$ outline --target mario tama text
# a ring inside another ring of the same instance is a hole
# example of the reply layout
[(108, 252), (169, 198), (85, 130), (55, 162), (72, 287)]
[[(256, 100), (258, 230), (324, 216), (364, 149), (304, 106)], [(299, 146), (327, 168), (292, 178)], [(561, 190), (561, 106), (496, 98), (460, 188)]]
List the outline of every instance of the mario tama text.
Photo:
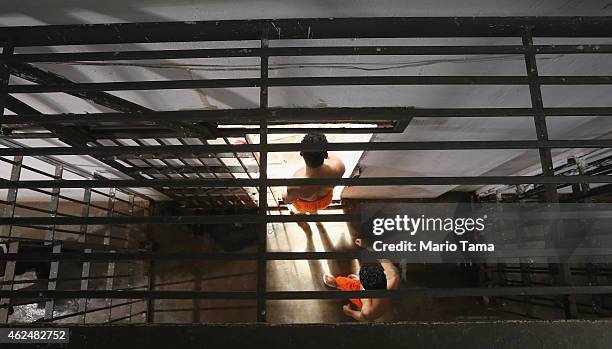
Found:
[(429, 240), (430, 241), (411, 241), (403, 240), (396, 243), (389, 243), (379, 240), (375, 240), (372, 245), (372, 249), (377, 252), (495, 252), (495, 245), (492, 243), (476, 243), (465, 240), (460, 240), (456, 242), (445, 241), (440, 243)]

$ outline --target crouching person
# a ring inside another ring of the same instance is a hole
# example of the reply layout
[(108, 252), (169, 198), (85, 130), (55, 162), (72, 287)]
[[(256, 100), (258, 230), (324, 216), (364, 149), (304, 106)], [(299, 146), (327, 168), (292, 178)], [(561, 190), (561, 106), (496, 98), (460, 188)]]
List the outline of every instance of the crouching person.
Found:
[[(392, 262), (387, 260), (379, 260), (379, 264), (368, 264), (362, 265), (359, 272), (359, 276), (352, 274), (345, 277), (341, 276), (334, 277), (332, 274), (324, 274), (323, 279), (324, 284), (329, 287), (345, 291), (372, 290), (395, 290), (399, 288), (400, 278), (399, 272)], [(343, 310), (346, 315), (360, 321), (373, 321), (379, 318), (387, 312), (391, 307), (391, 298), (363, 298), (361, 299), (349, 299), (350, 303), (343, 306)], [(365, 248), (361, 239), (356, 239), (355, 242), (358, 246)]]

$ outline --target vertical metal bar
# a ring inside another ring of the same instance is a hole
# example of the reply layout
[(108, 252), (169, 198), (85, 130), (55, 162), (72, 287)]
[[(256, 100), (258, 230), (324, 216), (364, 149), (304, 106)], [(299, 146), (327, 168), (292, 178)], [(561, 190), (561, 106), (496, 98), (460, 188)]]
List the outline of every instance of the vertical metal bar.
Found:
[[(156, 281), (156, 262), (153, 258), (149, 264), (149, 269), (148, 276), (149, 274), (148, 285), (148, 291), (152, 293), (155, 289)], [(146, 319), (147, 323), (155, 323), (155, 298), (147, 298), (147, 308)], [(158, 252), (158, 247), (156, 243), (152, 241), (150, 248), (151, 252)]]
[[(0, 117), (4, 115), (5, 108), (8, 97), (8, 89), (10, 77), (10, 72), (6, 63), (5, 64), (0, 65)], [(3, 58), (9, 58), (14, 52), (14, 47), (9, 43), (4, 43), (2, 54)]]
[[(3, 282), (11, 281), (0, 288), (3, 290), (12, 290), (15, 270), (15, 261), (7, 261), (4, 267), (4, 273)], [(15, 210), (15, 206), (18, 190), (17, 188), (12, 188), (7, 191), (6, 201), (10, 203), (10, 206), (6, 207), (3, 213), (3, 217), (10, 218), (14, 216)], [(4, 225), (2, 228), (2, 235), (8, 237), (7, 241), (8, 245), (7, 247), (8, 253), (17, 253), (19, 248), (19, 241), (11, 241), (12, 231), (12, 225)], [(23, 156), (15, 156), (13, 162), (10, 178), (11, 181), (17, 181), (20, 179), (21, 171), (21, 167), (23, 160)], [(10, 300), (9, 298), (0, 299), (0, 323), (7, 323), (9, 314)]]
[[(110, 261), (108, 264), (106, 276), (106, 290), (113, 290), (114, 285), (115, 263)], [(115, 189), (110, 187), (109, 193), (107, 213), (107, 217), (110, 217), (114, 216), (115, 202)], [(109, 225), (104, 238), (103, 244), (107, 246), (111, 247), (112, 240), (113, 236), (113, 224)], [(109, 306), (108, 321), (110, 322), (112, 315), (112, 310), (113, 300), (111, 297), (109, 300)], [(109, 252), (114, 252), (113, 250), (109, 250)]]
[[(549, 140), (541, 90), (541, 87), (538, 81), (538, 71), (535, 50), (533, 46), (533, 40), (530, 28), (525, 28), (522, 37), (522, 43), (525, 49), (525, 60), (530, 92), (532, 108), (534, 115), (534, 120), (536, 129), (537, 139), (541, 141), (545, 141)], [(543, 175), (548, 176), (554, 175), (554, 171), (551, 150), (547, 148), (539, 148), (540, 161)], [(558, 202), (558, 195), (555, 183), (545, 185), (547, 202)]]
[[(91, 263), (88, 261), (84, 261), (82, 264), (82, 268), (80, 290), (83, 291), (88, 291)], [(84, 192), (82, 212), (82, 217), (89, 217), (90, 210), (91, 206), (91, 188), (85, 188)], [(88, 298), (80, 298), (78, 301), (78, 312), (83, 312), (82, 321), (84, 323), (86, 323), (87, 308)], [(87, 242), (88, 224), (84, 224), (80, 226), (80, 231), (79, 242), (83, 243)], [(90, 253), (93, 251), (88, 248), (83, 251), (86, 253)]]
[[(532, 107), (534, 114), (534, 120), (536, 129), (537, 139), (541, 141), (545, 141), (549, 140), (541, 91), (541, 87), (538, 80), (538, 73), (536, 55), (533, 45), (533, 38), (531, 28), (527, 27), (523, 29), (522, 38), (522, 43), (525, 49), (525, 60), (530, 92)], [(550, 149), (539, 148), (539, 153), (543, 176), (554, 176), (554, 171), (552, 157)], [(567, 318), (575, 318), (577, 315), (577, 306), (573, 295), (564, 296), (565, 314)], [(546, 201), (553, 204), (559, 202), (558, 192), (555, 184), (545, 184)], [(568, 285), (571, 274), (569, 266), (564, 263), (559, 266), (558, 278), (558, 282), (563, 285)], [(550, 232), (556, 236), (557, 232), (553, 227)], [(557, 266), (551, 265), (553, 268)]]
[[(138, 262), (136, 261), (129, 262), (128, 274), (130, 275), (128, 279), (128, 283), (127, 287), (130, 289), (134, 286), (134, 282), (135, 264)], [(128, 211), (129, 216), (134, 216), (135, 196), (130, 194), (129, 200)], [(134, 228), (134, 225), (130, 225), (127, 234), (127, 247), (130, 248), (130, 243), (132, 240), (128, 239), (134, 236), (133, 232)], [(128, 320), (131, 324), (133, 317), (133, 299), (129, 299), (129, 316)]]
[[(258, 213), (262, 221), (259, 225), (258, 234), (258, 251), (259, 255), (257, 269), (258, 273), (257, 284), (257, 322), (266, 322), (266, 303), (265, 296), (267, 285), (267, 263), (266, 259), (267, 245), (267, 186), (264, 182), (259, 188), (259, 208)], [(268, 109), (268, 89), (267, 85), (268, 73), (268, 56), (266, 50), (270, 44), (266, 35), (261, 40), (262, 56), (261, 54), (260, 75), (261, 80), (260, 87), (260, 109)], [(259, 149), (260, 153), (259, 172), (260, 179), (267, 180), (267, 135), (268, 121), (263, 117), (260, 123), (260, 134)]]
[[(52, 253), (61, 253), (62, 247), (61, 242), (55, 240), (55, 230), (56, 226), (52, 225), (50, 230), (47, 230), (45, 240), (50, 241), (45, 243), (45, 245), (52, 246)], [(57, 286), (57, 281), (59, 269), (59, 261), (52, 261), (50, 267), (49, 278), (47, 285), (47, 290), (55, 290)], [(60, 188), (53, 188), (51, 193), (52, 193), (50, 205), (49, 209), (51, 217), (56, 217), (58, 212), (59, 204)], [(45, 305), (45, 312), (44, 319), (49, 320), (53, 318), (55, 299), (48, 299)], [(54, 180), (61, 180), (63, 175), (63, 166), (58, 164), (55, 168)]]
[[(81, 216), (84, 217), (89, 217), (90, 210), (91, 206), (91, 189), (89, 188), (84, 188), (84, 192), (83, 201), (84, 203), (81, 212)], [(78, 241), (81, 243), (85, 243), (87, 242), (88, 224), (84, 224), (80, 226), (80, 235)]]
[[(600, 265), (593, 263), (585, 263), (585, 272), (589, 285), (605, 285), (606, 282), (605, 278), (600, 277)], [(577, 183), (572, 185), (572, 191), (575, 197), (583, 197), (577, 201), (583, 203), (592, 202), (591, 197), (584, 197), (589, 192), (590, 188), (589, 183)], [(587, 175), (587, 171), (585, 161), (581, 158), (577, 156), (568, 159), (568, 164), (575, 165), (578, 171), (578, 174), (582, 176)], [(592, 300), (591, 304), (594, 312), (600, 314), (605, 302), (605, 298), (601, 295), (592, 295)], [(590, 241), (587, 241), (589, 247), (594, 247), (596, 246), (591, 246)]]
[[(52, 188), (51, 193), (51, 198), (49, 209), (50, 213), (50, 217), (56, 217), (58, 212), (59, 204), (60, 188)], [(46, 241), (55, 241), (55, 230), (56, 226), (52, 225), (50, 230), (47, 230), (46, 235)], [(57, 180), (61, 180), (63, 173), (63, 166), (58, 164), (55, 168), (54, 179)], [(48, 244), (53, 244), (51, 243), (45, 243)]]

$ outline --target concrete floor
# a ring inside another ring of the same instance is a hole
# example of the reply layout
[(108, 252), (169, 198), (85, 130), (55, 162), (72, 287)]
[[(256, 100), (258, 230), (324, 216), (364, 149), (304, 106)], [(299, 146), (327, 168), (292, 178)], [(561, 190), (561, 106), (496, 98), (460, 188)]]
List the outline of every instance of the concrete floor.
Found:
[[(196, 263), (191, 262), (166, 262), (159, 264), (156, 274), (158, 290), (252, 291), (256, 290), (256, 263), (248, 261), (221, 261)], [(268, 251), (300, 252), (305, 251), (344, 251), (354, 249), (353, 238), (359, 234), (347, 223), (310, 223), (303, 228), (294, 223), (276, 223), (268, 225)], [(156, 304), (156, 322), (169, 323), (237, 323), (252, 322), (256, 320), (255, 302), (249, 301), (216, 300), (182, 301), (158, 300)], [(296, 291), (325, 290), (322, 280), (322, 273), (327, 272), (337, 275), (345, 275), (358, 272), (360, 263), (356, 260), (346, 261), (316, 260), (310, 261), (281, 260), (268, 262), (267, 273), (267, 289), (271, 291)], [(443, 320), (497, 319), (504, 316), (495, 311), (487, 310), (479, 299), (433, 299), (411, 298), (402, 300), (394, 300), (393, 310), (377, 321)], [(267, 320), (272, 323), (333, 323), (354, 321), (343, 314), (341, 308), (347, 300), (288, 300), (284, 301), (267, 301)], [(468, 285), (470, 281), (463, 268), (452, 265), (408, 265), (402, 269), (404, 276), (401, 287), (444, 287)], [(172, 231), (160, 229), (153, 234), (163, 251), (222, 251), (206, 232), (196, 232), (188, 226), (172, 226)], [(258, 249), (255, 244), (250, 244), (239, 251), (254, 252)], [(341, 209), (322, 210), (321, 214), (342, 213)], [(289, 214), (286, 210), (278, 214)]]
[[(156, 290), (199, 291), (252, 291), (256, 289), (257, 267), (255, 261), (210, 261), (204, 262), (182, 261), (159, 261), (155, 267)], [(358, 248), (352, 242), (360, 233), (347, 223), (310, 223), (302, 227), (295, 223), (277, 223), (268, 225), (268, 250), (289, 252), (312, 251), (344, 251)], [(256, 321), (256, 305), (254, 301), (234, 300), (156, 300), (155, 305), (155, 323), (243, 323)], [(412, 298), (393, 300), (393, 310), (378, 321), (447, 320), (494, 319), (509, 318), (496, 311), (488, 310), (479, 299), (426, 299)], [(358, 260), (345, 261), (317, 260), (309, 261), (269, 261), (267, 266), (268, 290), (277, 291), (324, 290), (322, 275), (326, 271), (338, 276), (359, 272)], [(268, 301), (267, 306), (267, 318), (270, 323), (333, 323), (354, 321), (342, 313), (341, 307), (347, 300), (289, 300), (285, 301)], [(211, 226), (172, 225), (168, 226), (156, 225), (147, 236), (158, 243), (161, 252), (187, 252), (226, 251), (211, 232)], [(408, 265), (401, 269), (403, 280), (400, 287), (457, 287), (470, 285), (469, 273), (465, 268), (453, 265)], [(88, 314), (87, 322), (105, 322), (109, 320), (128, 321), (120, 319), (127, 314), (141, 314), (132, 319), (133, 322), (143, 322), (146, 302), (141, 301), (133, 304)], [(145, 285), (151, 272), (145, 263), (133, 265), (133, 274), (137, 276), (131, 280), (117, 278), (113, 290)], [(29, 305), (15, 308), (15, 313), (11, 318), (11, 322), (30, 322), (44, 315), (44, 308)], [(78, 307), (75, 302), (57, 303), (55, 316), (74, 313)], [(44, 232), (16, 227), (14, 234), (31, 238), (42, 238)], [(80, 266), (65, 265), (61, 271), (62, 277), (80, 277)], [(110, 300), (89, 300), (88, 309), (102, 308), (111, 304)], [(258, 246), (252, 240), (233, 250), (247, 252), (255, 252)], [(99, 265), (92, 269), (92, 275), (106, 276), (107, 263), (94, 263)], [(104, 279), (90, 282), (90, 289), (106, 289), (106, 283)], [(343, 213), (341, 207), (320, 211), (321, 214)], [(116, 263), (116, 275), (129, 273), (120, 263)], [(79, 289), (79, 282), (63, 284), (63, 289)], [(92, 226), (90, 232), (102, 233), (101, 227)], [(81, 322), (80, 317), (65, 319), (65, 322)], [(281, 211), (275, 209), (272, 214), (289, 214), (285, 208)], [(354, 210), (355, 206), (345, 202), (345, 210)], [(34, 278), (30, 273), (19, 276), (25, 280)], [(113, 300), (113, 306), (130, 300)], [(23, 284), (29, 286), (45, 288), (46, 284), (36, 285)]]

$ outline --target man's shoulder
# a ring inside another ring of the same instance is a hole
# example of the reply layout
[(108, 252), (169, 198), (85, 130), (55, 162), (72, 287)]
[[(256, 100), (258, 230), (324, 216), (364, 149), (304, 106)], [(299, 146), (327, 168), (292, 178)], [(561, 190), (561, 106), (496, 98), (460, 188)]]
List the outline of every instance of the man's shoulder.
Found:
[(293, 176), (295, 178), (300, 178), (305, 177), (305, 167), (300, 167), (294, 171)]

